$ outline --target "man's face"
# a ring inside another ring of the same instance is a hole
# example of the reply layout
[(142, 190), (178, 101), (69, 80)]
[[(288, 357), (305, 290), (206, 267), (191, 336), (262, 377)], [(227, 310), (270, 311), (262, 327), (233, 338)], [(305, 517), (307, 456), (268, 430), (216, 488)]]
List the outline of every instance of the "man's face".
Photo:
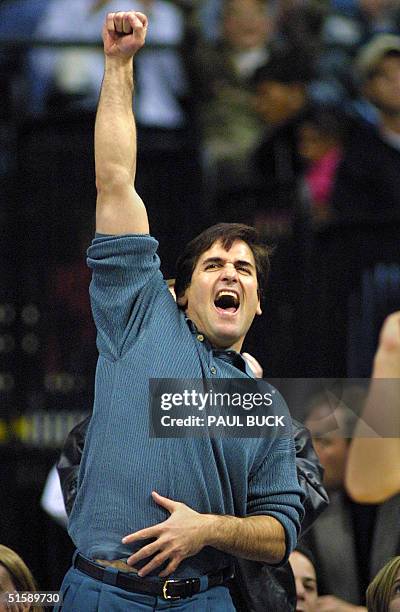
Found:
[(385, 114), (395, 116), (400, 115), (400, 55), (398, 56), (388, 56), (383, 58), (377, 67), (376, 74), (369, 79), (366, 84), (364, 90), (366, 97), (380, 110)]
[(178, 303), (185, 308), (186, 314), (196, 325), (199, 331), (205, 334), (209, 341), (218, 348), (231, 348), (240, 351), (246, 334), (256, 314), (261, 314), (256, 268), (253, 254), (249, 246), (243, 240), (236, 240), (228, 251), (224, 249), (220, 241), (215, 242), (211, 247), (200, 256), (193, 272), (190, 285), (179, 299)]
[(399, 570), (392, 586), (391, 593), (391, 598), (388, 609), (388, 612), (400, 612), (400, 570)]
[(296, 608), (296, 612), (316, 612), (317, 601), (318, 597), (316, 575), (314, 567), (307, 557), (295, 550), (289, 557), (289, 561), (292, 568), (296, 586), (297, 603)]
[(305, 422), (306, 427), (310, 430), (313, 440), (314, 447), (322, 466), (324, 467), (324, 473), (323, 482), (328, 491), (339, 489), (344, 486), (344, 479), (349, 447), (348, 439), (343, 437), (343, 433), (339, 430), (343, 425), (340, 421), (342, 415), (339, 408), (335, 410), (335, 414), (333, 417), (332, 407), (327, 404), (316, 407), (310, 414)]

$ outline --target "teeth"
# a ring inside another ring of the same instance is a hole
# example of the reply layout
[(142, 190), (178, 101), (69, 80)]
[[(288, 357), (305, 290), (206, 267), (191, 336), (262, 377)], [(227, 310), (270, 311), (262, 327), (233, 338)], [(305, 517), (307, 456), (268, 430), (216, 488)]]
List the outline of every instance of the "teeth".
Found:
[(225, 296), (229, 296), (229, 297), (233, 298), (234, 302), (235, 305), (238, 306), (240, 302), (238, 295), (234, 291), (226, 290), (220, 290), (217, 294), (215, 299), (218, 300)]

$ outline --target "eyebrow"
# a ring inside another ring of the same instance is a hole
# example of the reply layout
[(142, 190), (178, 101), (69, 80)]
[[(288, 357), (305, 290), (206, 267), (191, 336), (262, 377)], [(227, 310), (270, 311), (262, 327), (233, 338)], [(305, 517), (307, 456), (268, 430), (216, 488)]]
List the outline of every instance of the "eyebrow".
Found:
[[(206, 265), (210, 263), (224, 264), (227, 260), (220, 257), (212, 257), (205, 259), (202, 263), (202, 265)], [(253, 264), (250, 262), (246, 260), (236, 260), (234, 263), (235, 266), (241, 265), (242, 266), (246, 266), (250, 268), (254, 268)]]

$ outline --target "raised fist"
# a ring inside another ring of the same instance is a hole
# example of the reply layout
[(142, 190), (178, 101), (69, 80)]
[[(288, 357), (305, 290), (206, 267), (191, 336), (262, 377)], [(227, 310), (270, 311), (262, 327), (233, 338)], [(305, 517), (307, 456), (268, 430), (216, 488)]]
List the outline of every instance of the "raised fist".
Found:
[(104, 51), (106, 55), (120, 57), (132, 57), (144, 45), (148, 23), (147, 17), (143, 13), (132, 11), (128, 12), (119, 12), (107, 14), (103, 30)]

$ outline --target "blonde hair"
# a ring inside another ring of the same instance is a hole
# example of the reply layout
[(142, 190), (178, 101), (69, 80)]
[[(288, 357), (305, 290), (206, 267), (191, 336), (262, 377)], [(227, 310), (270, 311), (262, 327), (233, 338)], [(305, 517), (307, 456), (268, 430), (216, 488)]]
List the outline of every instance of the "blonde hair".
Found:
[(393, 584), (400, 569), (400, 555), (391, 559), (378, 573), (368, 587), (366, 593), (366, 603), (368, 612), (387, 612), (391, 600)]
[[(34, 579), (29, 569), (19, 555), (11, 549), (3, 545), (0, 545), (0, 565), (2, 565), (8, 573), (14, 585), (16, 591), (36, 591), (37, 589)], [(33, 612), (43, 612), (43, 607), (40, 605), (32, 604), (29, 610)]]

